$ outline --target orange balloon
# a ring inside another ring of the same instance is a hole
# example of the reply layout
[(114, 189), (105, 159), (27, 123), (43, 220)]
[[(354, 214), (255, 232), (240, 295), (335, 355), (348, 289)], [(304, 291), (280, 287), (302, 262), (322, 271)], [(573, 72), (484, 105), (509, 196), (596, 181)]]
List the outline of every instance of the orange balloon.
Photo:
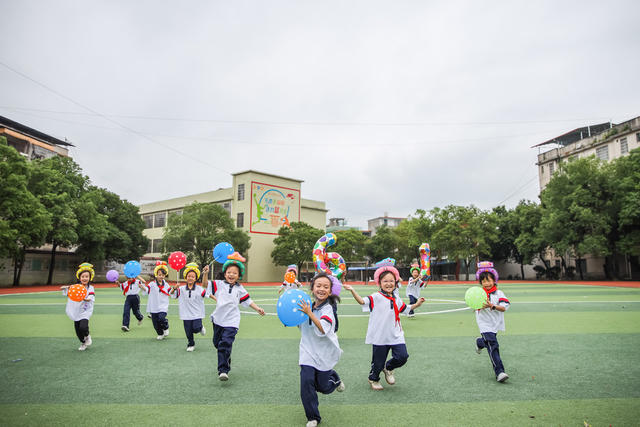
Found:
[(74, 285), (73, 285), (68, 288), (68, 297), (73, 301), (78, 302), (83, 301), (87, 294), (87, 290), (84, 285), (78, 284)]
[(286, 273), (284, 277), (285, 282), (289, 283), (290, 284), (294, 282), (296, 278), (296, 274), (291, 271), (290, 271)]

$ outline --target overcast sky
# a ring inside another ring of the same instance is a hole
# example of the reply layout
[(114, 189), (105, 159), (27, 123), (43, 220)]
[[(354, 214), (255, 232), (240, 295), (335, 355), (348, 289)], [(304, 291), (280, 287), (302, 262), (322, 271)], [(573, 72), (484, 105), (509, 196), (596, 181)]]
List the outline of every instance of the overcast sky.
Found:
[(299, 1), (60, 1), (0, 0), (0, 114), (76, 145), (70, 153), (94, 183), (138, 204), (232, 186), (230, 173), (252, 169), (304, 180), (301, 197), (325, 201), (331, 217), (345, 217), (350, 224), (366, 228), (366, 219), (383, 215), (406, 216), (418, 209), (472, 204), (487, 210), (499, 204), (514, 206), (521, 199), (537, 200), (539, 189), (535, 162), (538, 151), (531, 146), (581, 126), (609, 121), (621, 122), (639, 115), (640, 35), (638, 1)]

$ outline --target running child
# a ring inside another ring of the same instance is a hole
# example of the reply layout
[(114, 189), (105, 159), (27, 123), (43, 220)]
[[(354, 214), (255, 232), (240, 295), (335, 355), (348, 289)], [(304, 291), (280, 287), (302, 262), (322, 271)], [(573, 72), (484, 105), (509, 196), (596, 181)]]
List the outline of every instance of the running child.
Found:
[[(81, 285), (86, 288), (87, 296), (81, 301), (73, 301), (68, 297), (66, 307), (66, 314), (74, 322), (75, 332), (81, 344), (78, 350), (83, 351), (92, 344), (89, 328), (89, 321), (93, 312), (95, 297), (95, 291), (92, 283), (95, 273), (92, 263), (81, 263), (76, 273), (76, 278), (79, 279)], [(63, 295), (67, 297), (69, 285), (61, 287)]]
[(147, 306), (147, 310), (151, 315), (153, 326), (157, 334), (157, 340), (162, 340), (169, 335), (169, 323), (167, 317), (171, 287), (164, 279), (168, 274), (168, 270), (167, 263), (163, 261), (158, 261), (154, 270), (155, 279), (145, 284), (140, 281), (140, 285), (148, 296)]
[[(428, 281), (423, 278), (419, 277), (420, 273), (420, 267), (416, 264), (412, 264), (410, 271), (411, 277), (408, 281), (406, 289), (406, 294), (411, 304), (415, 304), (420, 297), (420, 292), (422, 287), (427, 285)], [(408, 316), (411, 318), (416, 316), (413, 310), (410, 310)]]
[(293, 264), (288, 266), (286, 271), (285, 274), (290, 272), (294, 273), (296, 277), (294, 281), (295, 282), (290, 283), (283, 281), (278, 291), (278, 295), (279, 294), (286, 290), (291, 289), (296, 289), (301, 287), (303, 285), (297, 280), (298, 270), (297, 265)]

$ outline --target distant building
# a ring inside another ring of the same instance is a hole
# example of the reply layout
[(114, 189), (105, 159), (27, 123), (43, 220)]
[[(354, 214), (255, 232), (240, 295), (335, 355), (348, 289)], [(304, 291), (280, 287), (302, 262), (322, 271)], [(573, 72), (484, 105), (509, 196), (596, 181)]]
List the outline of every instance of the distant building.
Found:
[(389, 217), (387, 212), (385, 212), (384, 216), (371, 219), (368, 220), (368, 228), (372, 237), (375, 236), (377, 229), (383, 226), (386, 226), (390, 228), (394, 228), (398, 226), (402, 221), (406, 220), (406, 218), (400, 217)]
[(8, 145), (15, 148), (18, 152), (29, 160), (41, 159), (56, 156), (68, 157), (68, 147), (72, 147), (73, 145), (27, 126), (4, 117), (0, 115), (0, 136), (4, 136), (7, 140)]
[(361, 232), (364, 236), (370, 236), (371, 234), (369, 230), (362, 230), (355, 226), (349, 226), (345, 218), (330, 218), (327, 226), (326, 227), (326, 233), (333, 232), (337, 232), (349, 230), (357, 230)]

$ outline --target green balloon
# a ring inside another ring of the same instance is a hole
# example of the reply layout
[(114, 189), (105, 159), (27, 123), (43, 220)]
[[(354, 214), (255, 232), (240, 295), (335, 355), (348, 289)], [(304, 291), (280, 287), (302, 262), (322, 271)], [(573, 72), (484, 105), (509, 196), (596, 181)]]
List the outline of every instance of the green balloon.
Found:
[(468, 306), (473, 309), (481, 309), (486, 301), (487, 303), (487, 294), (483, 288), (475, 286), (468, 289), (465, 294), (465, 301)]

